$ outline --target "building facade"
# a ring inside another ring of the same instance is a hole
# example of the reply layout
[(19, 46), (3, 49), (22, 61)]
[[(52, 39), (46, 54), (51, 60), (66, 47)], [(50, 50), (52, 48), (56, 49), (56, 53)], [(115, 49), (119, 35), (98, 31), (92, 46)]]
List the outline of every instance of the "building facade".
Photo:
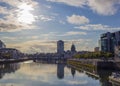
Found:
[(105, 33), (101, 35), (100, 40), (100, 42), (101, 46), (100, 44), (101, 50), (101, 51), (105, 52), (109, 52), (114, 53), (114, 50), (115, 46), (119, 46), (120, 44), (120, 31), (118, 31), (116, 32), (111, 33), (109, 32)]
[(115, 46), (115, 59), (116, 61), (120, 61), (120, 46)]
[(0, 52), (3, 59), (4, 58), (15, 59), (19, 58), (19, 57), (21, 53), (19, 50), (11, 48), (2, 48), (1, 50), (0, 48)]
[(0, 50), (2, 48), (6, 48), (6, 46), (0, 39)]
[(63, 54), (64, 52), (64, 42), (62, 40), (58, 40), (60, 41), (57, 41), (57, 53), (59, 54)]

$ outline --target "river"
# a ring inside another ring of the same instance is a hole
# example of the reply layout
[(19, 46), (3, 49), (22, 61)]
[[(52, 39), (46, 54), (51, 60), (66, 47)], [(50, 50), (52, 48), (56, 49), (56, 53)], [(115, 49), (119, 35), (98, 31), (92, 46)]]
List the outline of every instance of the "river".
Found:
[(99, 78), (96, 77), (91, 75), (85, 71), (79, 70), (79, 71), (72, 68), (71, 67), (64, 64), (51, 64), (43, 63), (27, 62), (23, 62), (23, 63), (5, 64), (3, 65), (2, 63), (0, 66), (0, 86), (118, 86), (116, 85), (111, 84), (113, 83), (109, 83), (108, 78), (111, 74), (113, 72), (109, 71), (102, 71), (98, 72)]

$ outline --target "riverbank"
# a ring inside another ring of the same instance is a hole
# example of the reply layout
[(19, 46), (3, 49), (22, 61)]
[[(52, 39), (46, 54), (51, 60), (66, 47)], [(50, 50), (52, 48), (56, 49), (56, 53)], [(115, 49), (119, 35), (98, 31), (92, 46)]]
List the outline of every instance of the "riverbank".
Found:
[(93, 68), (91, 69), (114, 69), (115, 67), (115, 62), (111, 60), (109, 61), (105, 61), (98, 59), (78, 59), (80, 60), (76, 59), (69, 59), (67, 62), (67, 63), (75, 66), (78, 66), (81, 67), (79, 66), (89, 69)]
[(110, 76), (109, 79), (110, 82), (115, 85), (119, 86), (120, 84), (120, 77), (116, 77)]
[(30, 58), (22, 58), (20, 59), (8, 59), (0, 60), (0, 64), (6, 64), (9, 63), (7, 64), (12, 63), (23, 62), (23, 61), (34, 60)]
[[(86, 74), (90, 74), (89, 75), (94, 77), (95, 78), (101, 78), (102, 74), (106, 73), (105, 74), (105, 75), (110, 77), (106, 78), (109, 82), (118, 86), (120, 85), (120, 77), (115, 78), (115, 77), (112, 76), (112, 72), (115, 72), (120, 69), (119, 68), (116, 64), (119, 64), (114, 61), (105, 61), (93, 59), (78, 59), (80, 60), (76, 59), (69, 59), (67, 62), (68, 65), (76, 70), (81, 71), (81, 70), (86, 72)], [(104, 72), (106, 71), (110, 71), (110, 73)]]

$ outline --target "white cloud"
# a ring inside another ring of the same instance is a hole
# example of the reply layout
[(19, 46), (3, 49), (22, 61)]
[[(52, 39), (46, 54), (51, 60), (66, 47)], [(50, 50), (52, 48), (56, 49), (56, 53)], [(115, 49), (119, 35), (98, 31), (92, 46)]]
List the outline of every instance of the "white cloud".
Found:
[(66, 22), (65, 22), (61, 20), (60, 19), (59, 23), (64, 24), (66, 24)]
[(30, 38), (34, 39), (38, 39), (40, 37), (36, 36), (33, 36)]
[(120, 27), (114, 27), (116, 28), (112, 27), (108, 26), (109, 25), (96, 24), (90, 24), (86, 25), (77, 27), (73, 27), (76, 28), (83, 30), (90, 30), (88, 31), (92, 30), (91, 31), (95, 30), (99, 30), (112, 31), (120, 30)]
[(11, 6), (15, 7), (21, 4), (22, 3), (33, 4), (31, 5), (35, 6), (39, 4), (35, 1), (33, 0), (0, 0), (0, 2), (3, 2), (10, 5)]
[(40, 20), (45, 22), (50, 21), (51, 21), (55, 18), (51, 16), (39, 15), (38, 19), (40, 19)]
[(7, 37), (1, 37), (2, 39), (7, 40), (16, 40), (18, 38), (14, 37), (9, 37), (5, 36)]
[(87, 6), (91, 8), (89, 9), (91, 9), (95, 12), (102, 15), (114, 15), (116, 12), (117, 14), (117, 12), (120, 8), (120, 0), (48, 0), (46, 1), (57, 2), (62, 3), (72, 6), (79, 7), (83, 7)]
[[(18, 21), (18, 15), (20, 15), (20, 11), (23, 12), (23, 10), (22, 10), (17, 6), (19, 6), (24, 3), (26, 3), (26, 6), (30, 7), (28, 6), (35, 7), (38, 3), (37, 2), (30, 0), (27, 1), (23, 0), (19, 1), (21, 0), (1, 0), (0, 2), (4, 2), (4, 3), (8, 4), (9, 7), (6, 7), (0, 6), (0, 14), (3, 14), (3, 16), (0, 20), (0, 32), (10, 32), (19, 31), (25, 29), (34, 29), (35, 27), (36, 26), (30, 23), (29, 24), (27, 23), (22, 23)], [(30, 15), (32, 15), (32, 19), (35, 21), (36, 16), (35, 16), (31, 13), (29, 12)], [(29, 8), (25, 8), (26, 10)], [(24, 15), (23, 17), (25, 18)], [(34, 11), (34, 8), (33, 9)]]
[(7, 14), (8, 12), (6, 7), (4, 7), (0, 6), (0, 14)]
[(88, 5), (93, 11), (99, 13), (97, 14), (106, 15), (113, 15), (117, 12), (120, 7), (116, 5), (120, 5), (120, 0), (89, 0), (88, 3)]
[(84, 6), (82, 5), (85, 5), (87, 0), (46, 0), (49, 1), (54, 2), (58, 2), (66, 4), (71, 6), (82, 7)]
[(55, 40), (57, 35), (58, 37), (58, 33), (56, 32), (51, 32), (47, 33), (41, 34), (41, 37), (45, 39), (44, 40), (54, 39), (55, 37)]
[(81, 51), (86, 50), (92, 51), (93, 49), (91, 45), (92, 44), (92, 40), (90, 39), (72, 39), (70, 40), (64, 40), (65, 44), (64, 42), (65, 50), (70, 50), (72, 43), (74, 43), (76, 47), (76, 50), (79, 51), (83, 50)]
[(45, 5), (45, 7), (49, 9), (53, 7), (50, 5)]
[(93, 40), (90, 39), (73, 39), (69, 40), (64, 40), (67, 44), (67, 42), (70, 43), (68, 42), (80, 43), (89, 42)]
[(87, 35), (87, 33), (86, 32), (82, 32), (72, 31), (68, 31), (70, 32), (66, 32), (65, 34), (59, 36), (67, 36), (80, 35)]
[(67, 21), (72, 24), (80, 25), (81, 24), (85, 24), (89, 23), (89, 19), (84, 16), (77, 15), (73, 15), (71, 16), (67, 16)]
[(28, 41), (20, 43), (10, 44), (8, 44), (8, 47), (11, 47), (21, 50), (21, 51), (27, 53), (25, 52), (29, 53), (42, 52), (55, 52), (56, 48), (56, 43), (54, 41), (50, 41), (42, 40), (44, 41), (38, 40), (31, 40), (33, 41)]

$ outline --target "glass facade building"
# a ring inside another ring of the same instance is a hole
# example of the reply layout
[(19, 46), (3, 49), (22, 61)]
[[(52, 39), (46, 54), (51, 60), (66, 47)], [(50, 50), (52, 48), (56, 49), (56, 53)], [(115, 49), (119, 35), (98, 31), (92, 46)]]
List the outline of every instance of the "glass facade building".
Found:
[(100, 45), (101, 48), (101, 51), (105, 52), (109, 52), (114, 53), (114, 50), (115, 46), (119, 46), (120, 44), (120, 31), (118, 31), (116, 32), (111, 33), (109, 32), (105, 33), (101, 35), (100, 40), (101, 47)]

